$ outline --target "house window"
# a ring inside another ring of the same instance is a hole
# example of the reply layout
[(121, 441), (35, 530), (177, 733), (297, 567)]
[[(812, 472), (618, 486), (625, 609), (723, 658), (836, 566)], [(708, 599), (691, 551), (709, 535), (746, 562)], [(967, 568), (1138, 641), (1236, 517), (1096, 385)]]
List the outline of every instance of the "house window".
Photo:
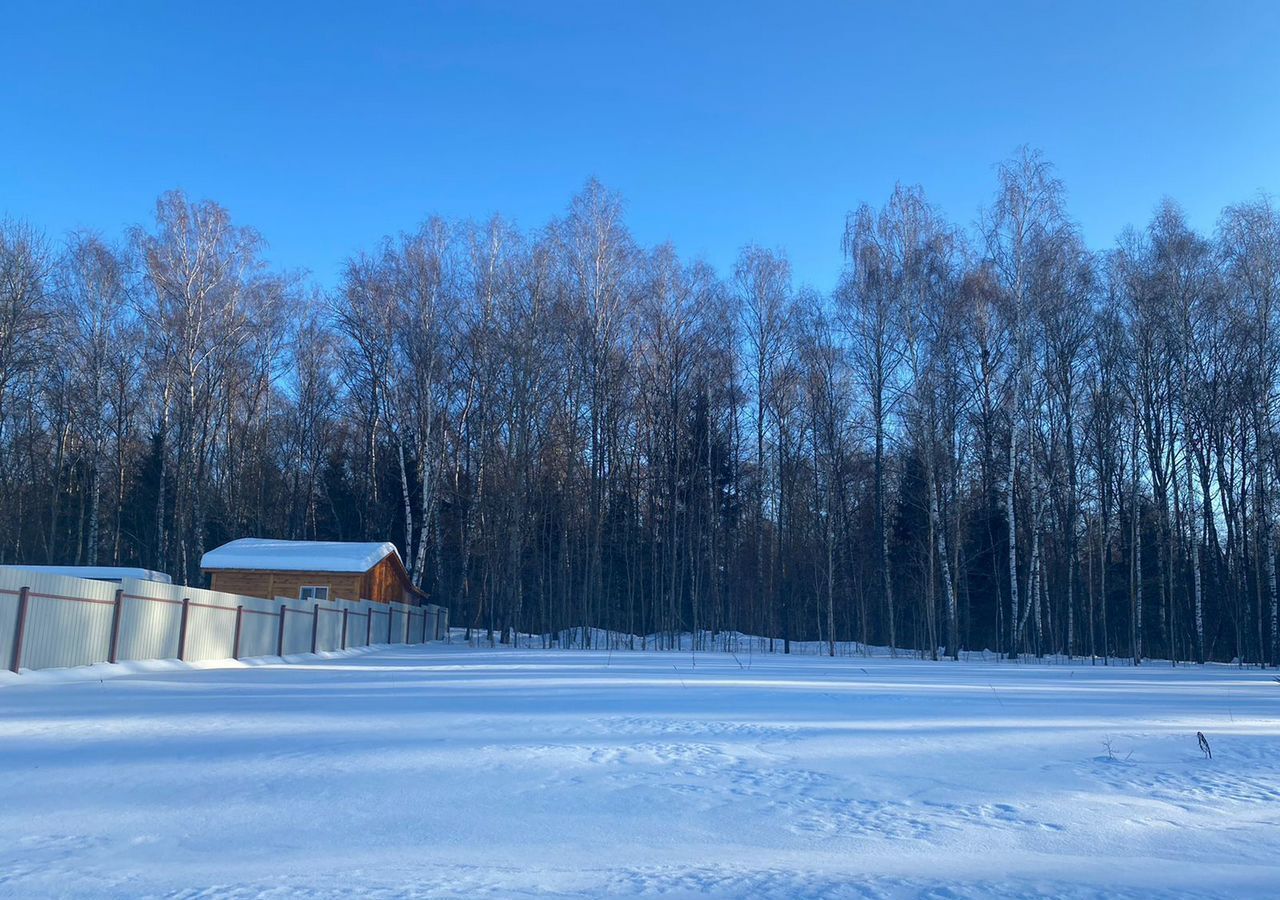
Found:
[(329, 590), (328, 586), (301, 586), (299, 597), (303, 600), (312, 600), (327, 601), (329, 598)]

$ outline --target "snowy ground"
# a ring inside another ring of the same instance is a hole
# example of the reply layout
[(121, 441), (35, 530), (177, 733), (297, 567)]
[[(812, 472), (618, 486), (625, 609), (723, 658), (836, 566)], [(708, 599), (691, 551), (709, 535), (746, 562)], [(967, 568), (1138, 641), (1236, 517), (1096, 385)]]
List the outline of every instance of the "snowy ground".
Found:
[[(1280, 687), (1271, 674), (1227, 668), (1115, 668), (781, 656), (745, 658), (667, 653), (484, 650), (431, 644), (275, 665), (138, 664), (119, 678), (50, 672), (0, 679), (0, 896), (243, 898), (658, 895), (735, 897), (1274, 896), (1280, 889)], [(1212, 741), (1214, 760), (1200, 756), (1197, 729)]]

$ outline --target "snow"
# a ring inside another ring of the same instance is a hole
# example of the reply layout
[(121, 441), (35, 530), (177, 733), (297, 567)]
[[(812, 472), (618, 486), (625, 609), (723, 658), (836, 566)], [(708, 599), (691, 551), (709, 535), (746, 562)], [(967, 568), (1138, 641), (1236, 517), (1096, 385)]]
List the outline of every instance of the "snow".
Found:
[(172, 584), (172, 579), (166, 574), (143, 568), (129, 567), (83, 566), (23, 565), (3, 565), (0, 569), (9, 570), (18, 570), (95, 580), (118, 582), (127, 579)]
[[(1274, 896), (1280, 873), (1280, 690), (1271, 673), (1225, 667), (1112, 666), (713, 653), (489, 649), (433, 644), (236, 663), (107, 665), (0, 678), (0, 897), (549, 897), (642, 896), (755, 897)], [(1202, 758), (1195, 732), (1212, 742), (1213, 760)]]
[(286, 571), (360, 573), (366, 572), (387, 556), (399, 553), (391, 542), (338, 542), (296, 541), (254, 538), (244, 538), (232, 541), (204, 554), (201, 563), (202, 569), (255, 569), (277, 571)]

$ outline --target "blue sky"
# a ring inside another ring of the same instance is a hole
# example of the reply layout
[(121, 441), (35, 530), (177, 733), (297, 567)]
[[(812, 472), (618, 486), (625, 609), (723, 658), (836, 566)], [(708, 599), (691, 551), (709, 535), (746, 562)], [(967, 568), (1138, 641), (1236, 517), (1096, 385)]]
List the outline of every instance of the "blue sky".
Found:
[(953, 220), (970, 224), (993, 191), (993, 165), (1025, 142), (1044, 150), (1068, 185), (1071, 211), (1093, 247), (1107, 246), (1127, 223), (1144, 224), (1162, 195), (1181, 201), (1196, 225), (1210, 230), (1222, 205), (1280, 189), (1280, 3), (1090, 2), (534, 3), (64, 3), (8, 0), (0, 42), (0, 213), (27, 219), (55, 235), (82, 226), (116, 234), (127, 224), (148, 220), (155, 196), (173, 186), (220, 202), (267, 238), (273, 263), (310, 270), (321, 284), (332, 285), (343, 258), (434, 213), (474, 218), (500, 211), (524, 226), (542, 225), (591, 174), (624, 195), (633, 232), (645, 246), (668, 240), (726, 272), (740, 246), (750, 241), (787, 250), (799, 280), (829, 289), (839, 270), (843, 215), (860, 201), (883, 202), (896, 182), (919, 183)]

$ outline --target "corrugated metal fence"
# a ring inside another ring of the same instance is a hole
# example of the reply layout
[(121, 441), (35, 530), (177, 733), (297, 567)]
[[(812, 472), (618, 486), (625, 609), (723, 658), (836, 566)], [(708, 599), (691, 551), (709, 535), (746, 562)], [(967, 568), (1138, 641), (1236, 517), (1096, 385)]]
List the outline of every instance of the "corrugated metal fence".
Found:
[(85, 665), (128, 660), (175, 659), (191, 661), (293, 654), (344, 649), (382, 643), (417, 643), (443, 639), (448, 633), (448, 610), (432, 605), (421, 607), (365, 601), (318, 601), (278, 598), (274, 601), (200, 589), (127, 579), (118, 584), (16, 569), (0, 570), (0, 660), (11, 671)]

